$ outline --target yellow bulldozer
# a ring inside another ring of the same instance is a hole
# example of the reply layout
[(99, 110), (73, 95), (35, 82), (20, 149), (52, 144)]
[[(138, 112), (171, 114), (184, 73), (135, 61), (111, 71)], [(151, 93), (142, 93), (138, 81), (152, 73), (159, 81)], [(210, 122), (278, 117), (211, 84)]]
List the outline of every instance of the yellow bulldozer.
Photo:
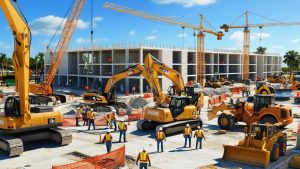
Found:
[(287, 138), (286, 134), (279, 130), (277, 130), (277, 125), (266, 124), (262, 124), (252, 123), (249, 128), (245, 127), (245, 137), (243, 140), (239, 141), (238, 145), (234, 146), (228, 145), (224, 145), (224, 150), (223, 159), (225, 160), (232, 161), (240, 163), (262, 167), (267, 167), (270, 163), (270, 161), (276, 161), (279, 156), (283, 156), (286, 154), (287, 144)]
[(265, 95), (261, 94), (259, 95), (255, 95), (251, 101), (245, 102), (241, 101), (235, 104), (227, 104), (223, 103), (219, 106), (215, 106), (209, 111), (207, 115), (209, 121), (217, 117), (218, 112), (222, 112), (221, 113), (218, 118), (218, 124), (221, 129), (227, 130), (232, 129), (237, 122), (243, 122), (249, 125), (255, 122), (275, 124), (276, 123), (280, 123), (281, 126), (285, 126), (293, 122), (292, 111), (290, 107), (281, 105), (275, 105), (275, 99), (274, 95)]

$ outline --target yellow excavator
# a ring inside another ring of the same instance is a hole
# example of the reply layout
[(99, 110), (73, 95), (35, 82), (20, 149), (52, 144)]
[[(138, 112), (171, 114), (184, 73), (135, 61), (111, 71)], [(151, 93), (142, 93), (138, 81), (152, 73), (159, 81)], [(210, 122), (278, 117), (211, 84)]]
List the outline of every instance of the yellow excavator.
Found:
[(214, 77), (212, 77), (205, 83), (205, 87), (218, 88), (224, 86), (224, 85), (227, 86), (231, 85), (232, 83), (224, 79), (226, 78), (222, 77), (218, 80)]
[(134, 75), (142, 75), (143, 77), (147, 77), (147, 76), (142, 65), (138, 64), (136, 65), (128, 68), (122, 72), (121, 72), (110, 77), (107, 82), (105, 86), (105, 89), (103, 93), (99, 92), (100, 91), (85, 92), (83, 96), (83, 101), (87, 103), (93, 103), (100, 106), (107, 105), (114, 106), (118, 114), (118, 107), (126, 108), (124, 107), (126, 107), (125, 103), (119, 102), (118, 101), (115, 94), (115, 84), (119, 81), (129, 76)]
[[(204, 102), (204, 98), (203, 93), (194, 91), (194, 88), (190, 87), (185, 87), (184, 84), (183, 79), (180, 73), (170, 68), (156, 59), (148, 53), (144, 60), (144, 64), (145, 70), (149, 75), (147, 81), (154, 85), (151, 85), (153, 93), (156, 106), (152, 107), (146, 107), (144, 113), (144, 119), (137, 122), (137, 129), (142, 131), (149, 130), (157, 129), (162, 127), (166, 135), (173, 134), (182, 131), (186, 124), (190, 124), (193, 129), (200, 125), (202, 127), (202, 121), (200, 117), (200, 110), (203, 106)], [(161, 91), (160, 86), (158, 79), (159, 73), (167, 77), (172, 81), (175, 86), (174, 88), (178, 91), (176, 95), (171, 94), (166, 95)], [(162, 103), (166, 103), (166, 100), (170, 100), (167, 102), (167, 106)]]
[(29, 88), (29, 69), (30, 47), (31, 36), (29, 27), (18, 5), (16, 1), (8, 0), (0, 0), (0, 7), (4, 14), (9, 24), (9, 26), (12, 31), (14, 38), (14, 52), (12, 57), (15, 71), (16, 89), (18, 96), (10, 96), (6, 99), (4, 107), (4, 112), (0, 117), (0, 128), (1, 132), (0, 137), (0, 149), (6, 152), (9, 157), (21, 155), (24, 151), (23, 142), (34, 141), (48, 139), (52, 140), (61, 145), (66, 145), (72, 142), (72, 136), (71, 132), (58, 128), (63, 122), (63, 115), (59, 112), (54, 112), (52, 107), (43, 107), (30, 105)]
[(271, 161), (276, 161), (280, 156), (284, 156), (286, 154), (287, 142), (287, 135), (281, 131), (277, 129), (277, 125), (267, 124), (257, 124), (255, 123), (250, 125), (250, 128), (245, 127), (245, 137), (243, 140), (239, 141), (238, 145), (234, 146), (228, 145), (224, 145), (223, 159), (230, 161), (252, 165), (262, 167), (267, 167)]

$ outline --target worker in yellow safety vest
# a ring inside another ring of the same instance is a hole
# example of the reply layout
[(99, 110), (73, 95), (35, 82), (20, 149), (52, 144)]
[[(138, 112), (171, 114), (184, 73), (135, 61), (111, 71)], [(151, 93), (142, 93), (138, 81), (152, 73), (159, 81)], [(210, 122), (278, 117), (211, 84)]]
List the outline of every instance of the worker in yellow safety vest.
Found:
[(94, 112), (92, 108), (91, 108), (89, 112), (88, 113), (88, 117), (89, 121), (88, 130), (90, 130), (91, 123), (93, 126), (94, 131), (95, 129), (95, 122), (94, 122), (96, 118), (95, 112)]
[(195, 133), (194, 135), (194, 139), (196, 136), (196, 148), (194, 149), (197, 149), (198, 148), (198, 144), (199, 144), (199, 149), (202, 149), (202, 140), (205, 139), (204, 133), (201, 127), (199, 125), (198, 128)]
[(112, 146), (112, 138), (113, 140), (111, 133), (110, 134), (110, 130), (109, 128), (103, 139), (102, 143), (106, 142), (104, 143), (106, 143), (107, 152), (108, 154), (111, 150)]
[(160, 127), (158, 132), (156, 134), (157, 148), (157, 152), (159, 152), (159, 145), (161, 145), (161, 152), (164, 152), (163, 144), (163, 140), (166, 141), (166, 138), (164, 133), (162, 127)]
[(107, 113), (105, 116), (106, 118), (107, 126), (111, 127), (109, 128), (112, 129), (112, 125), (111, 118), (110, 114)]
[(126, 136), (127, 126), (124, 122), (123, 118), (119, 123), (118, 126), (118, 128), (120, 132), (119, 138), (119, 142), (121, 142), (121, 139), (123, 135), (124, 140), (123, 138), (124, 142), (128, 142), (126, 140)]
[(185, 139), (184, 147), (186, 147), (187, 141), (188, 139), (189, 143), (189, 147), (191, 147), (191, 140), (192, 134), (192, 130), (189, 124), (187, 124), (183, 131), (183, 135)]
[(75, 118), (76, 122), (76, 126), (81, 126), (79, 124), (79, 120), (82, 116), (79, 106), (76, 111)]
[(151, 167), (151, 162), (149, 156), (149, 154), (147, 153), (145, 148), (143, 148), (143, 151), (139, 153), (139, 154), (136, 161), (136, 164), (137, 166), (139, 161), (140, 167), (138, 168), (142, 169), (146, 169), (148, 168), (148, 164), (149, 162), (149, 167)]

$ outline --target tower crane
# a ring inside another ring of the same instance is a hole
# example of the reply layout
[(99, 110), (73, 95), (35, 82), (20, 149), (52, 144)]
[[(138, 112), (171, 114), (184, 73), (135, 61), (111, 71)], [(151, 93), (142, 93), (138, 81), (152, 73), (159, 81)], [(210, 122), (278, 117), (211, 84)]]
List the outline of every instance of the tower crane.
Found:
[(267, 23), (249, 24), (249, 21), (248, 16), (249, 12), (247, 11), (244, 13), (245, 17), (245, 25), (233, 25), (223, 24), (223, 25), (219, 27), (228, 33), (229, 29), (239, 29), (244, 28), (244, 32), (243, 51), (243, 64), (242, 79), (245, 80), (249, 80), (249, 62), (250, 44), (250, 28), (260, 28), (260, 29), (264, 27), (283, 26), (293, 26), (300, 25), (300, 22), (281, 22)]
[(148, 13), (134, 9), (123, 6), (117, 4), (106, 2), (103, 6), (104, 8), (136, 16), (155, 21), (157, 21), (173, 25), (179, 26), (183, 28), (189, 28), (193, 30), (198, 31), (197, 38), (197, 77), (198, 83), (199, 81), (201, 85), (204, 85), (205, 74), (206, 74), (205, 62), (204, 45), (204, 41), (205, 33), (208, 33), (216, 36), (217, 40), (221, 40), (224, 35), (222, 31), (216, 32), (210, 29), (205, 28), (204, 25), (204, 16), (200, 14), (200, 24), (198, 25), (194, 25), (166, 17), (161, 16)]
[(67, 49), (72, 36), (74, 32), (80, 16), (83, 8), (86, 2), (86, 0), (74, 0), (70, 10), (68, 18), (65, 24), (58, 43), (54, 51), (50, 51), (51, 59), (49, 68), (46, 76), (45, 81), (40, 84), (30, 84), (30, 89), (28, 90), (34, 94), (39, 94), (48, 96), (49, 95), (53, 95), (59, 98), (61, 102), (65, 102), (66, 100), (65, 96), (57, 94), (53, 94), (52, 88), (51, 85), (54, 79), (59, 67)]

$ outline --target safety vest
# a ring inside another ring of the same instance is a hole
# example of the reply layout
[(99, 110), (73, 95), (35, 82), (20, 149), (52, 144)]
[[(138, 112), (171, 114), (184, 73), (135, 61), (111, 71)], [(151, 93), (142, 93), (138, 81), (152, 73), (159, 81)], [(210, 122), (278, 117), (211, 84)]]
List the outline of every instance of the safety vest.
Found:
[(165, 137), (164, 133), (162, 131), (158, 131), (157, 134), (157, 139), (160, 140), (164, 139)]
[(196, 137), (199, 137), (197, 138), (202, 137), (205, 135), (203, 135), (203, 131), (201, 130), (197, 130), (195, 133)]
[(146, 152), (140, 152), (139, 157), (140, 155), (140, 162), (145, 163), (149, 162), (148, 161), (148, 157), (147, 159), (148, 153)]
[(96, 119), (95, 114), (93, 111), (90, 111), (89, 115), (89, 119), (95, 120)]
[(118, 124), (119, 129), (123, 131), (124, 130), (126, 130), (126, 124), (123, 122), (122, 122)]
[(190, 127), (186, 127), (184, 130), (184, 135), (190, 135), (192, 131)]
[(111, 142), (111, 134), (106, 134), (105, 137), (105, 141), (107, 142)]

